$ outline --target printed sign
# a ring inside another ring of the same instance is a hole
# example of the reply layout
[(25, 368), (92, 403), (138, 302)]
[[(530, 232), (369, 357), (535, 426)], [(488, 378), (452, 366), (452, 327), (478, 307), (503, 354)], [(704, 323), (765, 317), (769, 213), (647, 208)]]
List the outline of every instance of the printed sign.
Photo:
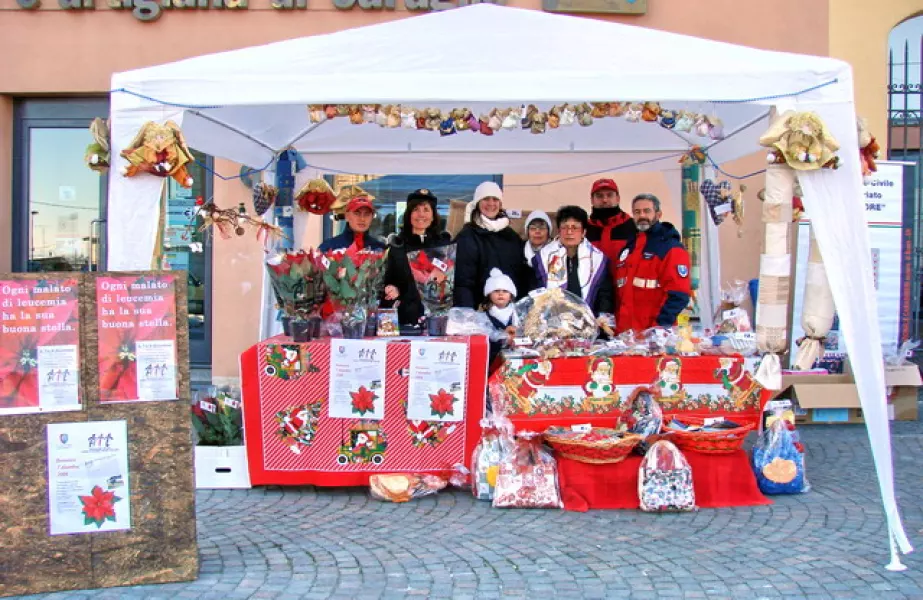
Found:
[(81, 406), (80, 379), (78, 281), (76, 277), (17, 279), (0, 280), (0, 415), (56, 411), (79, 410)]
[(379, 420), (384, 419), (385, 407), (386, 355), (387, 342), (345, 339), (333, 339), (330, 343), (330, 364), (329, 381), (330, 391), (329, 418), (357, 418)]
[(114, 421), (48, 424), (47, 428), (48, 496), (50, 535), (99, 532), (130, 529), (131, 521), (127, 429), (126, 420)]
[(465, 413), (465, 391), (467, 387), (467, 345), (463, 343), (422, 341), (411, 341), (410, 376), (408, 396), (407, 418), (411, 420), (434, 421), (463, 421)]
[(149, 275), (101, 276), (96, 279), (99, 356), (98, 360), (100, 397), (101, 403), (136, 401), (172, 400), (178, 398), (177, 372), (175, 294), (175, 277), (171, 274)]

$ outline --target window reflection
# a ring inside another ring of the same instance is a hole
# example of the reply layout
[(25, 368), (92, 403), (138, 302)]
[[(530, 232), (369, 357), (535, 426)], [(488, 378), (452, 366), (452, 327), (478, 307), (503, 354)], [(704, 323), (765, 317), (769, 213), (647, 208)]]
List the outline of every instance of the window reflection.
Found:
[(91, 223), (100, 216), (101, 192), (102, 180), (100, 175), (86, 167), (83, 158), (88, 139), (86, 128), (31, 128), (29, 132), (29, 272), (70, 271), (97, 270), (100, 252), (98, 225), (91, 230)]

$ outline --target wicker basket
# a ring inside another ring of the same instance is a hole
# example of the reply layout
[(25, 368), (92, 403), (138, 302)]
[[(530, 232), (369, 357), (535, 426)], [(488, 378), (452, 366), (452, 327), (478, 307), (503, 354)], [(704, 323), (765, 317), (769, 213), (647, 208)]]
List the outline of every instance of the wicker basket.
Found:
[(643, 438), (639, 435), (629, 433), (619, 434), (614, 429), (594, 428), (591, 432), (607, 436), (605, 439), (582, 439), (569, 430), (552, 428), (545, 432), (544, 439), (555, 451), (558, 456), (585, 463), (596, 464), (610, 464), (622, 461)]
[[(709, 454), (720, 454), (731, 453), (741, 449), (745, 438), (754, 427), (753, 423), (734, 428), (718, 431), (686, 431), (675, 429), (665, 426), (662, 431), (663, 438), (671, 441), (679, 448), (684, 451), (691, 451)], [(694, 425), (703, 426), (706, 419), (684, 416), (674, 419), (686, 425)]]

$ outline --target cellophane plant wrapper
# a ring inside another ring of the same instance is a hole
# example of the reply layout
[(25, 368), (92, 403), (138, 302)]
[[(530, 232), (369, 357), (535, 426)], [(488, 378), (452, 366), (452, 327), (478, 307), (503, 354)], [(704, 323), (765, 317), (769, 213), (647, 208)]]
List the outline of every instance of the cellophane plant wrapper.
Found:
[(315, 249), (293, 251), (282, 251), (271, 256), (266, 262), (271, 284), (277, 303), (277, 307), (290, 317), (304, 319), (317, 313), (325, 298), (324, 269), (321, 263), (322, 255)]
[(375, 250), (350, 248), (344, 251), (338, 250), (326, 253), (322, 262), (324, 267), (323, 280), (333, 307), (344, 323), (355, 323), (364, 322), (370, 311), (376, 308), (384, 279), (387, 250)]
[(456, 256), (457, 245), (453, 243), (443, 246), (407, 252), (407, 256), (412, 276), (427, 315), (436, 316), (446, 315), (453, 305)]

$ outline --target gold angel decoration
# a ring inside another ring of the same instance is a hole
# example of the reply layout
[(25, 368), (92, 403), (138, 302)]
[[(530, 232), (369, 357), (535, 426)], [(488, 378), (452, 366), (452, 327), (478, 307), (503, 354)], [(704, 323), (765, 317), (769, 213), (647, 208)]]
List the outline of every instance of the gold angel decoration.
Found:
[(121, 152), (121, 156), (128, 160), (130, 164), (121, 171), (124, 176), (132, 177), (142, 173), (147, 173), (162, 177), (171, 177), (184, 188), (191, 188), (194, 179), (189, 175), (186, 166), (194, 160), (180, 129), (173, 121), (168, 121), (163, 125), (149, 121), (141, 129), (128, 147)]
[(743, 237), (744, 209), (744, 193), (747, 189), (746, 185), (741, 184), (736, 192), (733, 192), (731, 196), (732, 208), (732, 215), (734, 220), (738, 227), (738, 237)]
[(89, 168), (100, 173), (104, 173), (108, 170), (110, 162), (110, 140), (109, 121), (101, 118), (96, 118), (92, 122), (89, 128), (94, 140), (86, 149), (85, 158), (85, 162)]
[(812, 112), (803, 112), (787, 111), (776, 120), (770, 128), (760, 139), (760, 145), (771, 149), (766, 158), (771, 164), (784, 163), (796, 170), (816, 170), (822, 168), (837, 168), (839, 159), (836, 155), (839, 145), (819, 116)]

